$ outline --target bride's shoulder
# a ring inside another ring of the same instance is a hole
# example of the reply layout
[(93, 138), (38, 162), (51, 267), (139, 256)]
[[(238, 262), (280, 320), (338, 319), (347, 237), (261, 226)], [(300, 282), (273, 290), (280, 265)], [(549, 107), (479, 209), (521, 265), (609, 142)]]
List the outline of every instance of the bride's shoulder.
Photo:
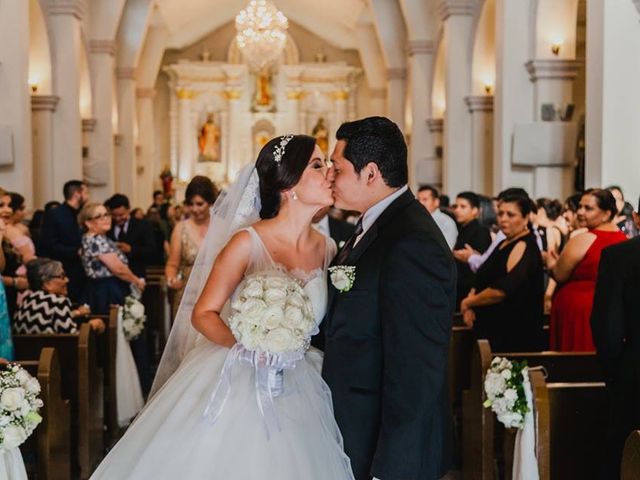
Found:
[(241, 258), (248, 259), (250, 255), (252, 246), (251, 243), (251, 237), (248, 230), (240, 230), (234, 234), (224, 247), (219, 255), (227, 258), (231, 257), (239, 259)]

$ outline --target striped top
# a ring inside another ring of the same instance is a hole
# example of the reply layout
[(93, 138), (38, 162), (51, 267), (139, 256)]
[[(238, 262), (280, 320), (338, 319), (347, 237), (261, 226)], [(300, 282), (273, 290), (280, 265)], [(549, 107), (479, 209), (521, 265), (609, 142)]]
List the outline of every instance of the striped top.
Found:
[(70, 298), (46, 292), (42, 290), (28, 292), (14, 316), (14, 320), (13, 329), (16, 334), (42, 334), (77, 333), (77, 325), (71, 316), (72, 306)]

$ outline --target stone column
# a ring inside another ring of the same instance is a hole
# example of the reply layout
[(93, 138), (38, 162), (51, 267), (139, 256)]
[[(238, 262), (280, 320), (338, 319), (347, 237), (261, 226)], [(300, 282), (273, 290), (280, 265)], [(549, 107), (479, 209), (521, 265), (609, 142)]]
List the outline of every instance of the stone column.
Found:
[(407, 73), (405, 68), (389, 68), (386, 70), (387, 86), (387, 95), (386, 108), (387, 116), (398, 125), (400, 129), (404, 132), (404, 116), (406, 96), (406, 79)]
[(411, 83), (412, 129), (411, 134), (409, 164), (409, 182), (414, 191), (418, 184), (426, 183), (426, 179), (421, 176), (425, 169), (421, 165), (429, 161), (433, 156), (433, 148), (432, 137), (429, 133), (427, 123), (427, 116), (431, 109), (431, 103), (430, 88), (432, 76), (431, 68), (432, 64), (433, 45), (431, 41), (411, 41), (408, 45), (410, 61), (409, 67), (411, 76)]
[(82, 20), (85, 15), (85, 2), (81, 0), (68, 0), (58, 3), (50, 3), (48, 7), (49, 19), (48, 24), (52, 38), (51, 42), (53, 67), (53, 80), (54, 90), (60, 99), (58, 106), (54, 114), (53, 130), (54, 146), (54, 163), (65, 168), (55, 168), (53, 174), (53, 184), (56, 192), (62, 192), (63, 184), (70, 179), (83, 179), (82, 156), (82, 136), (80, 107), (81, 35)]
[[(541, 113), (542, 104), (551, 104), (556, 111), (564, 110), (565, 105), (569, 103), (573, 103), (573, 83), (576, 77), (582, 62), (574, 60), (560, 59), (546, 59), (542, 60), (532, 60), (526, 63), (526, 67), (534, 86), (534, 118), (538, 121), (542, 120)], [(560, 120), (560, 117), (554, 120)]]
[(465, 97), (471, 92), (471, 62), (469, 56), (469, 46), (472, 24), (474, 7), (472, 3), (464, 0), (443, 0), (440, 6), (440, 12), (444, 27), (443, 47), (447, 53), (445, 57), (445, 80), (446, 108), (444, 120), (444, 134), (443, 189), (451, 195), (455, 195), (461, 191), (472, 189), (471, 146), (471, 118), (464, 101)]
[(134, 192), (134, 203), (144, 207), (152, 197), (153, 189), (153, 180), (158, 176), (160, 172), (156, 172), (155, 167), (156, 147), (154, 121), (154, 105), (153, 101), (156, 91), (152, 88), (138, 88), (136, 91), (136, 103), (138, 123), (141, 128), (139, 128), (139, 139), (140, 153), (137, 164), (138, 170), (137, 183), (138, 187)]
[(53, 154), (53, 116), (59, 101), (59, 97), (50, 95), (33, 95), (31, 99), (32, 117), (32, 143), (33, 165), (33, 186), (34, 196), (32, 204), (34, 208), (43, 208), (45, 203), (60, 196), (60, 192), (55, 189), (54, 178), (55, 164)]
[(136, 114), (135, 109), (136, 80), (135, 73), (135, 69), (131, 68), (117, 68), (116, 72), (118, 96), (118, 132), (121, 136), (121, 141), (117, 148), (116, 177), (116, 191), (125, 194), (131, 198), (137, 186), (136, 179), (137, 175), (136, 170), (136, 152), (134, 135)]
[(384, 116), (386, 111), (386, 103), (387, 93), (386, 88), (373, 88), (369, 90), (368, 112), (370, 116)]
[(493, 167), (492, 163), (493, 155), (493, 96), (489, 95), (483, 96), (470, 96), (465, 99), (472, 117), (472, 159), (471, 163), (472, 169), (472, 187), (473, 191), (491, 196), (495, 193), (492, 191), (493, 175)]
[(177, 89), (178, 107), (178, 145), (179, 145), (177, 174), (179, 182), (188, 182), (194, 174), (196, 158), (195, 148), (196, 135), (195, 128), (191, 119), (191, 104), (194, 97), (194, 91), (187, 89)]
[(348, 120), (348, 107), (347, 103), (349, 96), (349, 91), (345, 89), (342, 89), (332, 92), (333, 106), (334, 106), (333, 113), (333, 124), (330, 128), (329, 149), (329, 155), (332, 153), (336, 143), (335, 133), (340, 126)]
[(90, 40), (89, 45), (89, 66), (91, 74), (93, 95), (93, 113), (96, 120), (95, 128), (89, 136), (90, 162), (84, 162), (84, 177), (91, 187), (92, 193), (98, 197), (106, 197), (115, 190), (114, 179), (114, 155), (113, 136), (114, 132), (113, 111), (115, 55), (115, 45), (113, 41), (103, 40)]
[[(433, 149), (431, 158), (425, 163), (424, 170), (421, 174), (421, 178), (425, 184), (429, 184), (443, 189), (442, 176), (442, 166), (443, 136), (444, 122), (442, 118), (433, 118), (426, 121), (427, 126), (430, 136)], [(445, 194), (451, 194), (447, 191), (444, 191)]]

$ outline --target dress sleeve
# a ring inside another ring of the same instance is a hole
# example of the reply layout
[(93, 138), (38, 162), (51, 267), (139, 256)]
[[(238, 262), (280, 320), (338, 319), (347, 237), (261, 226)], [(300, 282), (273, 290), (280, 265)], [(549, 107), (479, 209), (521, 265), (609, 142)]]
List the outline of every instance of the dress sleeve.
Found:
[(507, 267), (508, 255), (505, 260), (504, 271), (505, 273), (491, 282), (487, 287), (503, 291), (508, 298), (524, 284), (528, 281), (533, 270), (535, 257), (532, 255), (539, 255), (539, 251), (533, 251), (531, 244), (527, 243), (526, 248), (520, 260), (509, 273)]

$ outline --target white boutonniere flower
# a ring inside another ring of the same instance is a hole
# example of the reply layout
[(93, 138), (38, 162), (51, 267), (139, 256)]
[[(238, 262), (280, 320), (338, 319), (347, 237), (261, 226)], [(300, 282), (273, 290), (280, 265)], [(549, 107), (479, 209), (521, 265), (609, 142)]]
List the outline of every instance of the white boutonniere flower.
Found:
[(330, 278), (334, 287), (342, 293), (345, 293), (351, 290), (355, 281), (356, 275), (356, 266), (337, 265), (329, 268)]

